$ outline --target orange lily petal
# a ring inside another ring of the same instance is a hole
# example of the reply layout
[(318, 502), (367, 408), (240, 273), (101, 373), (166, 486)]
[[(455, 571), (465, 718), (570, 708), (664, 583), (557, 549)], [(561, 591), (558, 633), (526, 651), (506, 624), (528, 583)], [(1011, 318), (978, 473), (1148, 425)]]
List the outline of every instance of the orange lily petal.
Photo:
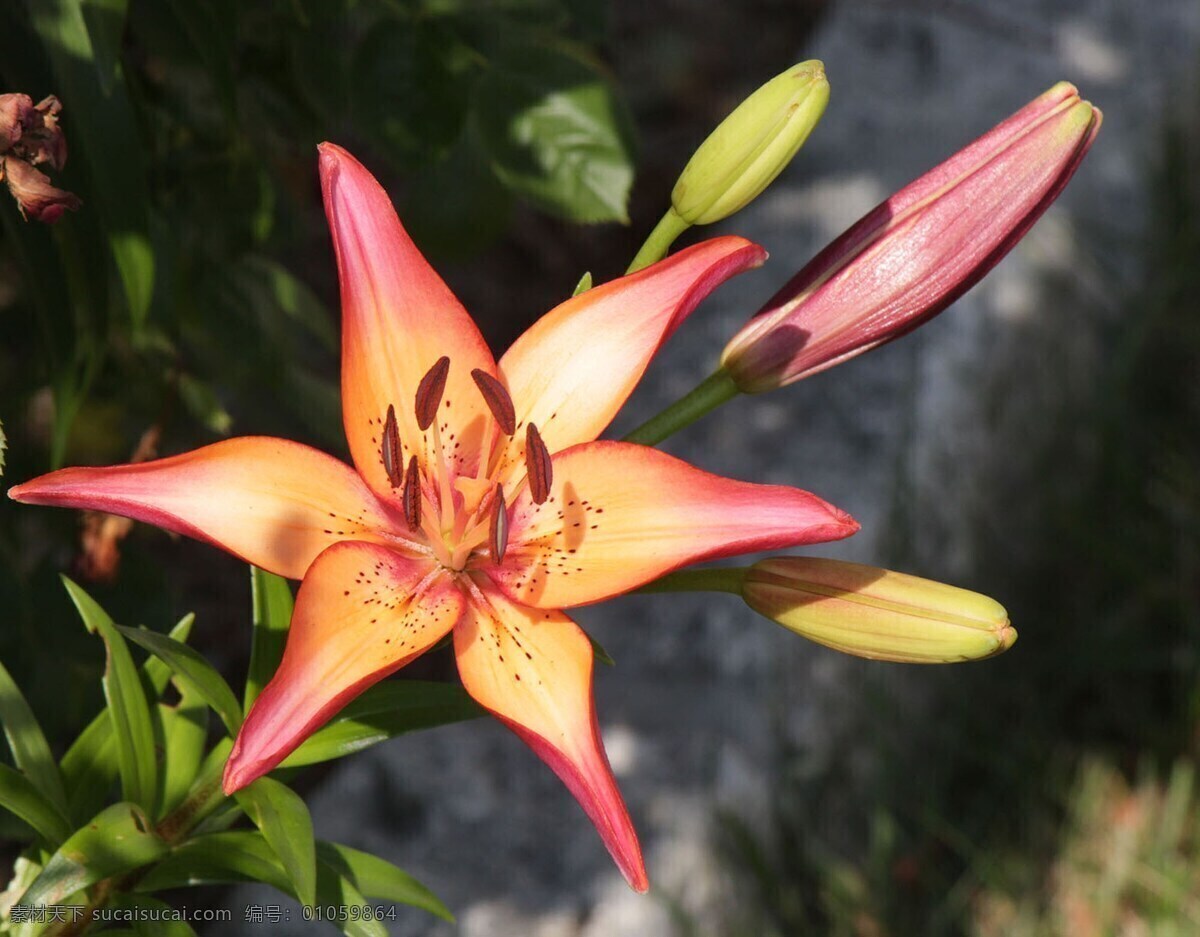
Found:
[(623, 875), (636, 891), (646, 892), (648, 881), (638, 839), (603, 750), (592, 695), (593, 652), (589, 640), (572, 620), (558, 611), (542, 611), (510, 603), (490, 587), (469, 604), (453, 636), (459, 672), (468, 693), (516, 733), (557, 774), (587, 813)]
[(273, 769), (304, 740), (356, 696), (427, 650), (453, 627), (464, 605), (460, 589), (428, 560), (415, 560), (374, 544), (348, 541), (333, 545), (315, 560), (299, 591), (284, 654), (277, 673), (256, 700), (238, 736), (225, 769), (223, 785), (227, 794), (239, 789)]
[(496, 375), (494, 358), (470, 316), (409, 239), (383, 187), (352, 155), (331, 143), (319, 146), (322, 189), (337, 260), (343, 309), (342, 391), (345, 429), (354, 463), (373, 490), (384, 497), (399, 499), (384, 470), (381, 446), (388, 406), (393, 404), (403, 445), (402, 464), (415, 453), (423, 467), (432, 463), (433, 434), (419, 430), (414, 409), (416, 392), (421, 379), (442, 356), (450, 357), (450, 369), (438, 417), (451, 475), (474, 474), (483, 433), (490, 431), (492, 417), (470, 375), (474, 368)]
[(808, 492), (788, 487), (747, 483), (713, 475), (649, 447), (624, 442), (598, 441), (573, 447), (553, 457), (553, 483), (549, 499), (538, 506), (524, 490), (511, 507), (508, 548), (503, 564), (486, 571), (511, 599), (546, 609), (588, 604), (632, 589), (684, 565), (731, 555), (840, 539), (855, 533), (859, 526), (850, 516)]
[(728, 278), (764, 263), (766, 251), (741, 237), (725, 236), (694, 245), (638, 273), (595, 287), (559, 305), (529, 328), (502, 357), (500, 367), (521, 423), (536, 423), (550, 452), (595, 439), (605, 429), (636, 386), (656, 351), (702, 300)]
[(373, 495), (352, 468), (329, 455), (288, 440), (266, 437), (239, 437), (161, 460), (128, 465), (67, 468), (44, 475), (9, 490), (9, 497), (20, 502), (94, 510), (125, 516), (214, 544), (252, 564), (287, 578), (300, 579), (318, 554), (333, 543), (346, 538), (386, 542), (384, 531), (397, 526), (386, 507)]

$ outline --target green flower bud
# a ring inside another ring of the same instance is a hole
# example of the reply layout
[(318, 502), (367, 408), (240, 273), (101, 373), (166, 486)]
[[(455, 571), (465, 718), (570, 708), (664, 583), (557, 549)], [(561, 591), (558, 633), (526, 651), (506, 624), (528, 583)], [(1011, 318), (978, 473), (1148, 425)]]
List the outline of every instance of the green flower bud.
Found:
[(938, 582), (863, 565), (810, 557), (777, 557), (760, 561), (748, 570), (742, 585), (743, 598), (752, 609), (810, 640), (853, 655), (873, 659), (913, 663), (945, 663), (986, 658), (1007, 650), (1017, 639), (1004, 607), (984, 595)]
[(739, 106), (712, 132), (688, 162), (672, 192), (673, 212), (689, 225), (706, 225), (730, 216), (758, 196), (789, 163), (823, 115), (830, 93), (822, 62), (814, 60), (796, 65), (759, 88)]

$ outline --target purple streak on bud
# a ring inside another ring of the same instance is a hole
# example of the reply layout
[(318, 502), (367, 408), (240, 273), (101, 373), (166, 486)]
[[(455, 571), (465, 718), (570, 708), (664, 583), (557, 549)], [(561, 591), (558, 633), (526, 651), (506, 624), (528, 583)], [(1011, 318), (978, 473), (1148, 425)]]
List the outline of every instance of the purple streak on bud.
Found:
[(765, 391), (809, 376), (907, 333), (946, 308), (982, 278), (1022, 238), (1069, 181), (1100, 129), (1101, 111), (1080, 99), (1074, 85), (1059, 83), (961, 151), (889, 198), (824, 249), (765, 305), (727, 345), (721, 361), (743, 392)]

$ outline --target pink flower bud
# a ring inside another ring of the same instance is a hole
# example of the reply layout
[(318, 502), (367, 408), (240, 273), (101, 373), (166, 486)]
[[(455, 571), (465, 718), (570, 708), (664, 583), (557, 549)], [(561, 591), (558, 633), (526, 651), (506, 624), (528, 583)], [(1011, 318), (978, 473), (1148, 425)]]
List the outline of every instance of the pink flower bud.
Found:
[(974, 285), (1018, 242), (1067, 184), (1101, 127), (1101, 110), (1080, 99), (1075, 86), (1062, 81), (964, 149), (879, 205), (822, 251), (764, 306), (726, 346), (721, 362), (742, 392), (758, 392), (788, 384), (901, 336), (940, 312)]

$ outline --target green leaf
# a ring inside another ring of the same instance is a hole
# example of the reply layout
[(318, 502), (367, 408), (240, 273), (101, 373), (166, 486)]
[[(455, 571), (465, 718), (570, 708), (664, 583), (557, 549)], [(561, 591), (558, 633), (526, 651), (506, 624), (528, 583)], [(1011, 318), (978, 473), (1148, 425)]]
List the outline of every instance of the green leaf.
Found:
[[(106, 708), (83, 730), (62, 758), (60, 766), (68, 798), (70, 815), (78, 823), (97, 813), (103, 804), (112, 781), (118, 774), (116, 751), (112, 730), (112, 721)], [(151, 656), (142, 664), (142, 675), (156, 696), (161, 696), (169, 682), (171, 672), (164, 663)], [(186, 642), (196, 618), (192, 613), (180, 620), (169, 634), (179, 642)]]
[(602, 645), (591, 635), (585, 632), (592, 647), (595, 659), (608, 666), (615, 666), (615, 661)]
[[(85, 4), (84, 0), (26, 0), (30, 21), (46, 51), (55, 74), (54, 92), (65, 102), (73, 155), (78, 154), (88, 169), (90, 185), (83, 194), (86, 204), (94, 206), (104, 228), (134, 329), (139, 330), (149, 310), (153, 292), (154, 262), (149, 236), (147, 181), (136, 120), (112, 46), (122, 27), (115, 20), (123, 15), (123, 0), (107, 0)], [(103, 76), (111, 76), (106, 85)]]
[(273, 676), (282, 657), (294, 604), (290, 587), (286, 579), (251, 566), (251, 577), (253, 613), (253, 629), (249, 668), (246, 679), (244, 707), (247, 712), (263, 688)]
[(411, 905), (425, 910), (448, 921), (454, 921), (453, 916), (441, 901), (429, 889), (403, 870), (382, 858), (339, 844), (320, 841), (317, 845), (317, 859), (348, 880), (366, 897)]
[(81, 0), (81, 8), (94, 54), (95, 65), (101, 88), (105, 95), (111, 94), (117, 75), (122, 37), (127, 11), (127, 0)]
[(178, 376), (178, 389), (180, 397), (191, 416), (212, 433), (222, 436), (228, 435), (232, 429), (233, 418), (223, 405), (210, 385), (189, 374), (183, 373)]
[(109, 907), (117, 916), (126, 911), (133, 925), (127, 932), (138, 937), (195, 937), (195, 932), (186, 921), (173, 919), (175, 908), (160, 899), (144, 894), (120, 894), (111, 902)]
[(102, 879), (148, 865), (169, 853), (168, 845), (155, 834), (152, 823), (138, 805), (126, 801), (108, 807), (68, 838), (47, 862), (42, 872), (19, 900), (24, 905), (51, 905)]
[(577, 222), (628, 221), (627, 202), (633, 179), (632, 148), (628, 116), (608, 81), (589, 61), (565, 47), (522, 45), (511, 48), (494, 60), (492, 70), (480, 83), (473, 114), (491, 157), (495, 172), (510, 188), (551, 212)]
[(360, 919), (354, 919), (354, 912), (367, 906), (366, 899), (350, 880), (340, 874), (338, 870), (321, 861), (317, 863), (317, 901), (322, 908), (331, 906), (344, 908), (346, 919), (332, 922), (348, 937), (388, 937), (388, 931), (381, 921)]
[(240, 728), (242, 719), (241, 709), (229, 685), (204, 657), (192, 648), (165, 635), (144, 629), (120, 626), (119, 630), (123, 635), (163, 661), (181, 681), (191, 687), (221, 718), (231, 736), (235, 736)]
[(578, 296), (592, 288), (593, 284), (593, 277), (589, 270), (582, 275), (572, 293), (572, 297)]
[(159, 702), (157, 711), (162, 727), (163, 750), (162, 783), (160, 815), (164, 815), (175, 809), (184, 799), (197, 776), (206, 745), (209, 713), (208, 709), (198, 694), (185, 685), (180, 702), (172, 707)]
[(276, 854), (260, 832), (243, 830), (214, 833), (195, 837), (177, 846), (136, 884), (138, 892), (151, 892), (199, 885), (228, 884), (257, 881), (271, 885), (286, 894), (291, 894), (291, 883)]
[(270, 845), (286, 870), (296, 895), (303, 905), (313, 905), (316, 900), (316, 858), (312, 822), (309, 812), (302, 799), (285, 784), (264, 776), (235, 794), (239, 803)]
[(53, 846), (57, 846), (71, 835), (71, 827), (65, 815), (35, 784), (31, 779), (6, 765), (0, 765), (0, 806), (24, 821)]
[(379, 684), (369, 689), (345, 707), (334, 720), (312, 735), (282, 763), (282, 767), (294, 767), (322, 762), (346, 755), (407, 732), (479, 717), (484, 712), (460, 686), (448, 683), (396, 680)]
[(411, 168), (443, 157), (459, 137), (468, 111), (472, 81), (480, 68), (480, 55), (460, 40), (455, 30), (436, 18), (405, 19), (386, 17), (379, 19), (353, 54), (351, 103), (358, 127), (369, 133), (395, 162)]
[(27, 777), (41, 794), (61, 812), (66, 813), (67, 801), (63, 782), (56, 762), (41, 728), (27, 702), (5, 667), (0, 664), (0, 717), (16, 767)]
[(115, 741), (118, 768), (124, 797), (153, 813), (157, 791), (157, 767), (155, 754), (153, 725), (145, 688), (120, 631), (104, 610), (77, 584), (63, 576), (63, 581), (85, 625), (90, 632), (99, 634), (105, 643), (107, 659), (103, 685)]

